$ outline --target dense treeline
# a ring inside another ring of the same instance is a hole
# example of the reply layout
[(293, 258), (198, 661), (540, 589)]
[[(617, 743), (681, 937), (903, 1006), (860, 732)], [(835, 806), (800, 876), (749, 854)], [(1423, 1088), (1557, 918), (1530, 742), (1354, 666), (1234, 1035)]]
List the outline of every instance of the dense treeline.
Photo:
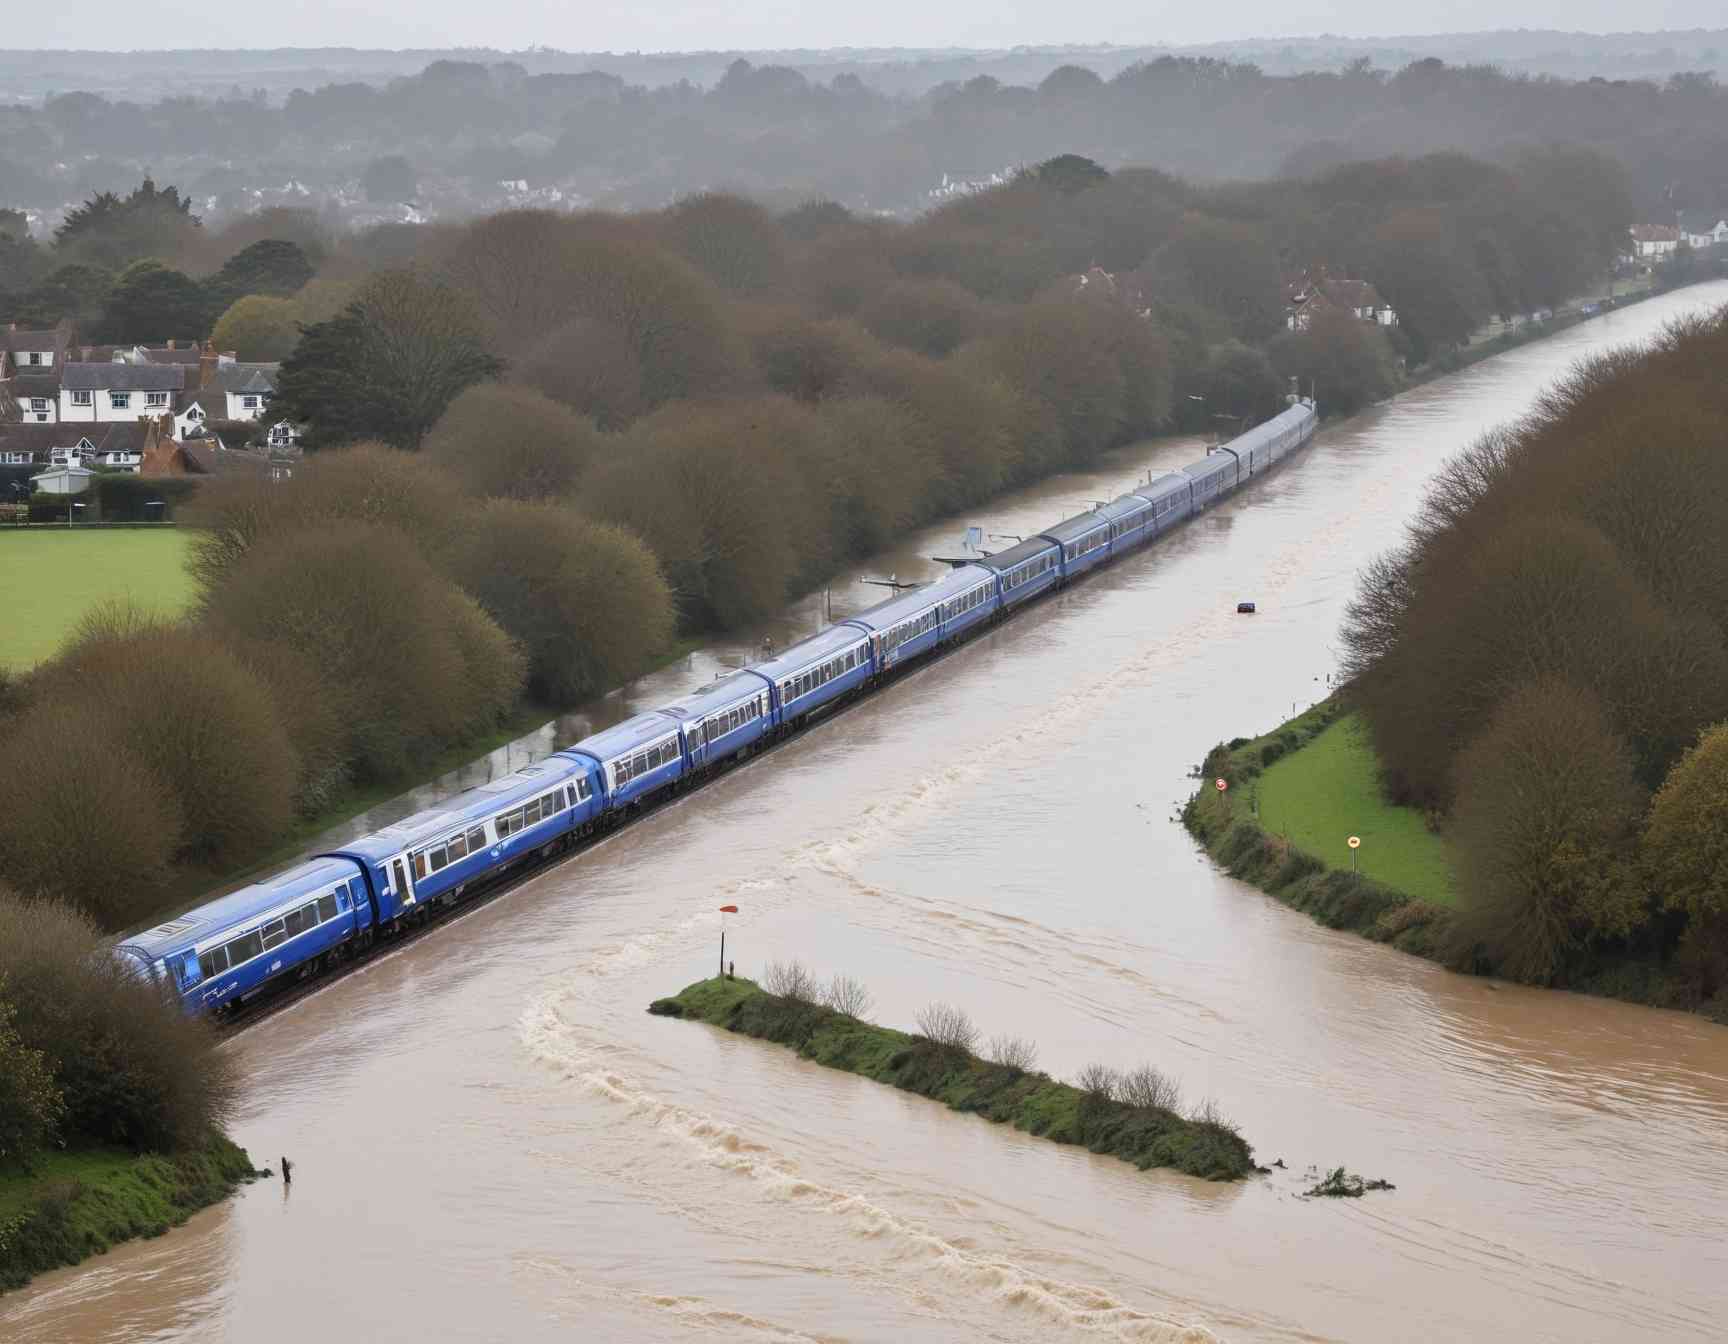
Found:
[(1406, 546), (1369, 568), (1345, 629), (1356, 696), (1370, 725), (1393, 798), (1433, 809), (1456, 842), (1465, 903), (1459, 956), (1538, 983), (1570, 983), (1617, 959), (1664, 963), (1697, 1002), (1728, 988), (1728, 894), (1717, 859), (1725, 846), (1722, 782), (1727, 742), (1728, 692), (1728, 578), (1720, 542), (1728, 527), (1728, 385), (1719, 374), (1728, 355), (1728, 310), (1710, 319), (1677, 325), (1648, 349), (1619, 352), (1586, 363), (1544, 396), (1528, 419), (1485, 438), (1449, 464), (1431, 490)]
[[(311, 454), (286, 482), (216, 478), (179, 515), (199, 529), (192, 563), (203, 593), (195, 620), (174, 625), (99, 611), (58, 658), (0, 697), (8, 738), (42, 768), (0, 781), (0, 864), (26, 891), (64, 894), (113, 928), (149, 909), (176, 876), (233, 869), (360, 786), (398, 779), (444, 748), (494, 731), (525, 691), (541, 703), (566, 704), (617, 685), (666, 648), (673, 634), (747, 624), (912, 527), (1167, 427), (1232, 429), (1280, 407), (1286, 373), (1313, 380), (1323, 402), (1344, 410), (1390, 391), (1402, 352), (1449, 335), (1383, 329), (1340, 312), (1285, 332), (1281, 276), (1315, 262), (1372, 263), (1375, 239), (1413, 205), (1449, 237), (1476, 304), (1533, 302), (1585, 280), (1609, 257), (1628, 208), (1616, 169), (1590, 152), (1554, 148), (1530, 155), (1520, 177), (1455, 156), (1352, 167), (1311, 184), (1203, 190), (1148, 170), (1111, 173), (1071, 155), (905, 226), (817, 203), (779, 215), (734, 195), (706, 195), (639, 216), (514, 211), (455, 227), (393, 228), (300, 248), (319, 268), (273, 298), (300, 313), (271, 414), (302, 425)], [(78, 245), (135, 246), (136, 210), (103, 208)], [(1522, 180), (1565, 184), (1570, 208), (1558, 213)], [(150, 207), (149, 219), (198, 233), (182, 209)], [(252, 239), (239, 256), (292, 258), (271, 239)]]
[(249, 208), (258, 193), (315, 192), (351, 208), (411, 200), (467, 211), (497, 206), (507, 181), (613, 207), (656, 207), (679, 195), (724, 184), (791, 200), (820, 195), (872, 210), (919, 209), (945, 180), (974, 181), (1070, 150), (1112, 166), (1137, 162), (1204, 179), (1306, 174), (1347, 161), (1452, 150), (1493, 157), (1517, 146), (1571, 140), (1599, 146), (1628, 168), (1645, 210), (1720, 206), (1728, 173), (1727, 97), (1708, 73), (1675, 73), (1656, 81), (1532, 77), (1424, 58), (1392, 73), (1359, 61), (1341, 70), (1274, 76), (1249, 63), (1168, 55), (1099, 73), (1067, 64), (1025, 87), (982, 75), (910, 97), (882, 93), (851, 71), (817, 81), (787, 66), (736, 61), (707, 89), (683, 80), (648, 88), (599, 71), (532, 73), (523, 63), (441, 60), (382, 87), (351, 81), (292, 91), (278, 103), (238, 91), (217, 100), (176, 95), (149, 104), (72, 91), (0, 110), (0, 199), (41, 208), (130, 184), (146, 165), (170, 173), (220, 212)]

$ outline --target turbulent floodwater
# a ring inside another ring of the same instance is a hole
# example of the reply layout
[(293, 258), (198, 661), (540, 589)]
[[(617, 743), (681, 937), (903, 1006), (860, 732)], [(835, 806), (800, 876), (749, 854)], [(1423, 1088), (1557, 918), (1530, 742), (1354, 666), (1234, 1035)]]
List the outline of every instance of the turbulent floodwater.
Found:
[[(1214, 740), (1264, 729), (1324, 693), (1339, 618), (1360, 563), (1395, 540), (1433, 467), (1482, 429), (1511, 417), (1578, 355), (1650, 334), (1665, 318), (1728, 299), (1718, 284), (1652, 301), (1438, 382), (1332, 429), (1274, 476), (1150, 550), (1045, 603), (795, 743), (233, 1040), (251, 1084), (233, 1131), (258, 1160), (295, 1159), (295, 1186), (264, 1182), (163, 1239), (126, 1247), (0, 1301), (0, 1337), (9, 1341), (600, 1340), (1670, 1340), (1720, 1337), (1728, 1310), (1728, 1031), (1674, 1014), (1466, 979), (1313, 923), (1214, 871), (1171, 817)], [(723, 903), (740, 905), (730, 947), (742, 972), (788, 956), (868, 982), (881, 1020), (904, 1024), (934, 997), (964, 1005), (989, 1032), (1035, 1037), (1050, 1072), (1152, 1061), (1239, 1121), (1274, 1175), (1220, 1187), (1067, 1150), (713, 1030), (646, 1016), (646, 1002), (712, 970)], [(914, 575), (969, 522), (1021, 534), (1197, 454), (1191, 442), (1125, 456), (1101, 473), (1056, 481), (932, 533), (868, 571)], [(742, 657), (753, 638), (668, 671), (492, 760), (488, 770), (700, 682)], [(1399, 1187), (1360, 1201), (1302, 1201), (1303, 1169), (1342, 1163)], [(851, 578), (832, 594), (841, 614), (880, 595)], [(815, 624), (816, 598), (774, 632), (781, 639)]]

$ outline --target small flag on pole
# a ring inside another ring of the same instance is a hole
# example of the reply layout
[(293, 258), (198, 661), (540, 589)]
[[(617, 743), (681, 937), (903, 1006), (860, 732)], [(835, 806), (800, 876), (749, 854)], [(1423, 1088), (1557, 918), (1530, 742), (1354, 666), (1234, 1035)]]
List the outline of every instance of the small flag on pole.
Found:
[[(721, 924), (720, 957), (720, 976), (724, 979), (727, 975), (727, 966), (725, 954), (725, 941), (726, 925), (723, 917)], [(718, 908), (722, 915), (738, 913), (738, 908), (734, 903)]]
[(719, 908), (721, 913), (738, 913), (739, 908), (735, 905), (727, 905)]

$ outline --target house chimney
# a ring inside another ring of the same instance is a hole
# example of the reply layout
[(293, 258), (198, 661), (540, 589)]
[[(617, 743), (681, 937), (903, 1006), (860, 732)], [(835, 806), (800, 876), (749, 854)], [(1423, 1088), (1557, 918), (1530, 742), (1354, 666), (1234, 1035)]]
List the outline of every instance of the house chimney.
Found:
[(212, 344), (206, 342), (199, 358), (199, 369), (197, 387), (201, 390), (210, 386), (219, 363), (219, 356)]
[(176, 349), (176, 338), (168, 338), (166, 342), (166, 348), (168, 351), (172, 351)]

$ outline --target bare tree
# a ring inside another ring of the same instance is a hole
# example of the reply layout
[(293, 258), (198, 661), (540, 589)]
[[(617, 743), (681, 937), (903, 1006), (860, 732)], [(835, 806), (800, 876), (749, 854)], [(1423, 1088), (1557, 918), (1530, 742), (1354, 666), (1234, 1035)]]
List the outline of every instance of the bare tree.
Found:
[(993, 1036), (986, 1049), (987, 1058), (999, 1065), (1022, 1073), (1031, 1071), (1036, 1064), (1037, 1054), (1036, 1044), (1028, 1038), (1008, 1035)]
[(972, 1054), (979, 1035), (978, 1028), (964, 1010), (942, 1002), (929, 1004), (914, 1017), (918, 1033), (942, 1050), (958, 1054)]
[(1181, 1103), (1180, 1087), (1176, 1080), (1147, 1064), (1126, 1072), (1121, 1081), (1121, 1099), (1130, 1105), (1140, 1108), (1179, 1112)]
[(873, 995), (859, 979), (842, 974), (836, 974), (829, 983), (824, 998), (825, 1004), (836, 1012), (855, 1019), (862, 1019), (873, 1005)]
[(1075, 1085), (1085, 1094), (1085, 1100), (1090, 1103), (1110, 1102), (1117, 1100), (1122, 1086), (1122, 1077), (1114, 1068), (1098, 1063), (1091, 1063), (1082, 1068), (1076, 1077)]
[(801, 1004), (814, 1004), (820, 1000), (821, 992), (814, 974), (801, 962), (794, 960), (785, 962), (769, 962), (764, 971), (762, 983), (767, 992), (777, 997)]

